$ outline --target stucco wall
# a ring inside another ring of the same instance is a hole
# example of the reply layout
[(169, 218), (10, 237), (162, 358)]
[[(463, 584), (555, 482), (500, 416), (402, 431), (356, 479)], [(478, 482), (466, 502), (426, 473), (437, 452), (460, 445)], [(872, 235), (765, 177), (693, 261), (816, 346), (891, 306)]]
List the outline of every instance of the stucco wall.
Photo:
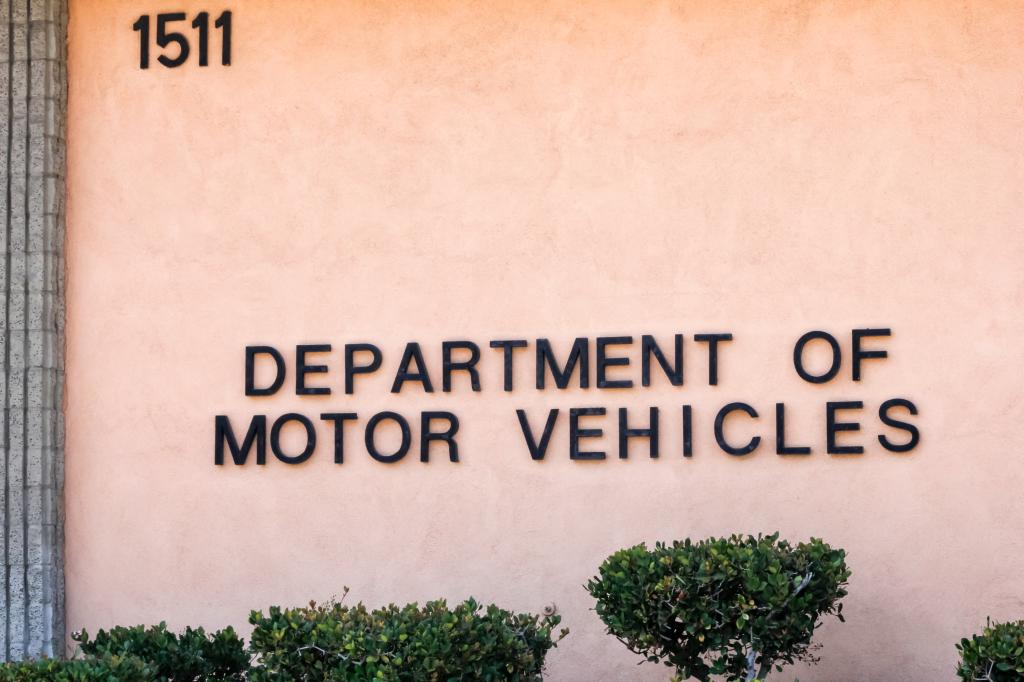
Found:
[[(550, 658), (552, 681), (659, 680), (666, 670), (643, 667), (603, 629), (582, 586), (608, 552), (639, 541), (778, 530), (794, 540), (817, 535), (847, 549), (853, 573), (845, 623), (822, 627), (822, 665), (792, 672), (807, 680), (952, 680), (956, 640), (993, 618), (1024, 618), (1024, 461), (1021, 456), (1024, 220), (1024, 8), (1017, 2), (624, 2), (592, 3), (236, 2), (233, 65), (139, 70), (135, 18), (162, 5), (72, 1), (70, 30), (67, 546), (68, 628), (149, 621), (243, 625), (248, 609), (328, 598), (348, 586), (366, 603), (468, 596), (533, 611), (555, 601), (572, 634)], [(533, 389), (530, 362), (519, 363), (516, 390), (502, 392), (500, 355), (484, 346), (480, 394), (461, 381), (453, 393), (388, 392), (403, 345), (418, 340), (438, 385), (442, 339), (550, 338), (562, 354), (575, 336), (686, 333), (687, 384), (622, 391)], [(435, 408), (460, 415), (460, 460), (380, 464), (365, 455), (359, 425), (349, 431), (345, 464), (334, 464), (325, 422), (317, 455), (303, 465), (213, 466), (213, 416), (357, 411), (362, 419), (387, 408), (409, 415)], [(545, 462), (530, 460), (513, 411), (525, 407), (536, 424), (550, 407), (607, 406), (605, 449), (615, 450), (614, 408), (664, 413), (663, 455), (587, 463), (568, 461), (564, 415)], [(292, 381), (272, 399), (244, 397), (243, 347), (259, 342), (294, 351), (295, 343), (332, 343), (327, 397), (295, 396)], [(889, 358), (869, 365), (862, 382), (852, 382), (848, 361), (835, 381), (810, 386), (792, 372), (792, 342), (806, 330), (828, 329), (849, 353), (851, 328), (890, 326)], [(910, 398), (919, 408), (920, 447), (903, 456), (879, 448), (874, 409), (891, 396)], [(718, 451), (710, 428), (717, 408), (735, 399), (756, 405), (762, 418), (734, 431), (764, 437), (757, 452), (740, 459)], [(862, 457), (825, 454), (824, 405), (829, 400), (864, 400)], [(341, 391), (342, 344), (362, 341), (380, 344), (386, 365), (348, 397)], [(693, 333), (732, 331), (717, 387), (706, 384), (703, 352)], [(772, 409), (784, 400), (793, 438), (815, 448), (806, 459), (774, 454)], [(694, 408), (694, 457), (679, 455), (679, 405)], [(186, 1), (171, 9), (220, 11)]]

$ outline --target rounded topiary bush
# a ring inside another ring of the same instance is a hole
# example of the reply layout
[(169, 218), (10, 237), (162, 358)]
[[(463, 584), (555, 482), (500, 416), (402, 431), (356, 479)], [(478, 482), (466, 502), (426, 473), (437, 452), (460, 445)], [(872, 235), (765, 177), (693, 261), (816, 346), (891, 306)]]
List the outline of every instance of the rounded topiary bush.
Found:
[(1024, 620), (1020, 621), (993, 624), (989, 620), (983, 632), (961, 640), (957, 647), (961, 657), (957, 672), (959, 679), (974, 682), (1018, 682), (1024, 679)]
[(676, 669), (676, 680), (695, 678), (706, 682), (719, 675), (728, 680), (764, 679), (772, 670), (799, 660), (812, 662), (811, 638), (823, 615), (834, 614), (843, 621), (841, 599), (847, 595), (848, 570), (843, 549), (833, 549), (817, 538), (794, 546), (776, 535), (716, 538), (695, 542), (688, 539), (668, 545), (659, 542), (652, 550), (643, 545), (621, 550), (607, 558), (586, 588), (597, 601), (596, 610), (609, 631), (634, 652)]
[(401, 606), (392, 605), (372, 611), (360, 604), (351, 607), (336, 603), (292, 609), (270, 608), (267, 614), (253, 611), (249, 621), (254, 627), (249, 646), (257, 659), (249, 678), (256, 681), (329, 680), (349, 682), (444, 682), (451, 680), (530, 682), (541, 681), (546, 655), (566, 633), (565, 629), (554, 639), (553, 630), (560, 621), (559, 616), (543, 617), (531, 614), (515, 614), (493, 606), (482, 607), (471, 599), (450, 609), (444, 600)]

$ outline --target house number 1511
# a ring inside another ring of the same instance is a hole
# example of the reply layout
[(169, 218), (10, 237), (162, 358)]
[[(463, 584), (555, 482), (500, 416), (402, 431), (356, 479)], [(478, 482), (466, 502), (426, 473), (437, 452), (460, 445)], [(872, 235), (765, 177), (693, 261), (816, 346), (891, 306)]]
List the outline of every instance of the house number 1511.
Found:
[[(155, 44), (164, 51), (173, 44), (177, 46), (177, 50), (173, 57), (163, 53), (157, 56), (157, 61), (165, 67), (174, 68), (183, 65), (190, 57), (190, 47), (189, 38), (182, 32), (170, 29), (174, 23), (188, 20), (185, 12), (181, 12), (156, 14)], [(198, 33), (198, 66), (207, 66), (209, 49), (209, 13), (204, 11), (197, 14), (190, 25)], [(139, 32), (140, 42), (139, 62), (141, 70), (149, 68), (150, 58), (150, 33), (151, 19), (150, 15), (142, 15), (132, 26), (133, 30)], [(226, 66), (231, 64), (231, 11), (224, 11), (214, 22), (214, 28), (221, 30), (221, 64)], [(172, 55), (175, 48), (171, 48)]]

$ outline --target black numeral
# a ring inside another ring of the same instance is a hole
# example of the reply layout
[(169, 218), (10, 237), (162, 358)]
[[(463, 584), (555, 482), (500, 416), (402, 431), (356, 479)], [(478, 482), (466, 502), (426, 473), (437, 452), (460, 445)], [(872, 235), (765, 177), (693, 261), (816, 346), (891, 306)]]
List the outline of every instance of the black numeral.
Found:
[(229, 10), (223, 12), (215, 22), (215, 27), (222, 29), (222, 65), (231, 65), (231, 25), (232, 14)]
[[(184, 33), (169, 29), (171, 23), (188, 20), (185, 12), (157, 13), (156, 20), (155, 44), (164, 51), (156, 57), (158, 62), (168, 68), (174, 68), (186, 63), (191, 53), (189, 39)], [(209, 64), (209, 12), (203, 11), (196, 14), (190, 26), (198, 32), (198, 63), (202, 68)], [(231, 64), (231, 47), (232, 11), (223, 11), (214, 23), (214, 27), (221, 30), (221, 63), (226, 66)], [(139, 63), (141, 69), (148, 69), (150, 61), (150, 15), (142, 15), (131, 27), (140, 34)]]
[(140, 69), (148, 69), (149, 65), (149, 35), (150, 19), (148, 15), (142, 15), (133, 25), (133, 30), (140, 32)]
[(174, 58), (170, 58), (163, 54), (158, 56), (158, 62), (169, 68), (174, 68), (183, 64), (187, 59), (190, 51), (188, 41), (184, 34), (177, 32), (166, 32), (168, 22), (181, 21), (186, 19), (185, 13), (167, 13), (157, 15), (156, 30), (156, 42), (159, 47), (166, 48), (172, 43), (176, 43), (179, 47), (178, 55)]
[(204, 67), (208, 65), (208, 44), (209, 18), (208, 12), (204, 11), (198, 14), (192, 23), (192, 27), (198, 29), (199, 41), (199, 66)]

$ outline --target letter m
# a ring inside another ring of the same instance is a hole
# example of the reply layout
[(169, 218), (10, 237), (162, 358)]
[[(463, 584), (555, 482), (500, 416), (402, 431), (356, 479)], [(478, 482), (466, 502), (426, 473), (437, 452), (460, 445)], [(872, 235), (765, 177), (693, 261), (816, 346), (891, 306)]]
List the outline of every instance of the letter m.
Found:
[(545, 368), (549, 367), (556, 386), (560, 389), (566, 389), (578, 363), (579, 369), (579, 382), (580, 388), (589, 388), (589, 341), (587, 337), (578, 337), (574, 342), (568, 358), (563, 368), (559, 369), (548, 339), (537, 339), (536, 346), (536, 389), (545, 389)]
[(225, 442), (230, 451), (233, 462), (237, 465), (244, 465), (255, 441), (256, 447), (256, 463), (263, 466), (266, 461), (266, 415), (257, 415), (253, 417), (241, 446), (239, 446), (229, 419), (226, 415), (216, 415), (215, 420), (215, 465), (224, 465), (224, 448)]

